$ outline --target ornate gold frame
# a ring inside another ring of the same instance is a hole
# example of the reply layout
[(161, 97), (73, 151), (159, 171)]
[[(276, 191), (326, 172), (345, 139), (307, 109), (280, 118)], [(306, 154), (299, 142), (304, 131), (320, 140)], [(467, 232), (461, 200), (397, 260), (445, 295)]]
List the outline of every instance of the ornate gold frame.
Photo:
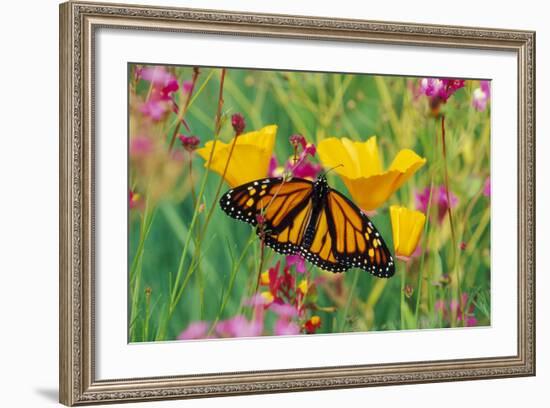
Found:
[[(535, 375), (535, 32), (523, 31), (351, 20), (189, 9), (164, 8), (143, 6), (70, 2), (60, 5), (60, 401), (68, 405), (292, 391), (521, 376)], [(93, 59), (94, 33), (97, 28), (106, 26), (121, 29), (180, 31), (236, 35), (368, 42), (405, 45), (422, 45), (511, 51), (517, 54), (518, 72), (518, 218), (518, 349), (516, 355), (486, 358), (358, 366), (328, 367), (258, 372), (130, 379), (96, 380), (94, 374), (94, 198)]]

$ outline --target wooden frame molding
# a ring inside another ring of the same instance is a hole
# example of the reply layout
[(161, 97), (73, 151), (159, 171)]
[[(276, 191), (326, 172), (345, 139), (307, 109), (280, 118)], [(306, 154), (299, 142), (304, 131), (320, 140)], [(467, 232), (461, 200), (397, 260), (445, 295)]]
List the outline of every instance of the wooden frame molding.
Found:
[[(125, 5), (70, 2), (60, 5), (60, 401), (68, 405), (308, 390), (507, 377), (535, 375), (535, 32), (323, 18)], [(94, 321), (94, 93), (93, 51), (95, 30), (102, 27), (129, 29), (211, 33), (231, 35), (369, 42), (403, 45), (422, 45), (511, 51), (517, 54), (518, 72), (518, 243), (518, 349), (516, 355), (489, 358), (283, 370), (248, 373), (102, 380), (95, 380)]]

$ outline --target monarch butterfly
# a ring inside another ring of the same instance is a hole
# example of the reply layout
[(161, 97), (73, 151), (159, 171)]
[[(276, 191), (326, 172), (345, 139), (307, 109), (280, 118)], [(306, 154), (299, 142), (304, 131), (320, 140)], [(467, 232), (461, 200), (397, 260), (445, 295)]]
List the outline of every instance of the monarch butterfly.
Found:
[(261, 179), (244, 184), (228, 191), (220, 198), (221, 209), (232, 218), (246, 222), (256, 227), (256, 231), (267, 246), (282, 254), (299, 254), (307, 260), (323, 269), (335, 272), (342, 272), (354, 267), (363, 269), (378, 277), (389, 278), (395, 273), (394, 261), (385, 243), (377, 230), (364, 212), (345, 196), (329, 186), (325, 174), (320, 174), (314, 182), (299, 178), (283, 179), (282, 177)]

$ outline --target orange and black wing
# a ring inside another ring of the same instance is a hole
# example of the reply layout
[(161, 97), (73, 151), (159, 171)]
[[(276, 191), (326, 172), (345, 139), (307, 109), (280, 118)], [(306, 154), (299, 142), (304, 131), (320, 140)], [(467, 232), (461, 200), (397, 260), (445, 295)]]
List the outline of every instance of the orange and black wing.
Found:
[(350, 268), (346, 263), (341, 262), (337, 257), (335, 252), (336, 236), (334, 229), (333, 222), (326, 206), (321, 208), (317, 218), (311, 242), (307, 245), (300, 248), (300, 253), (303, 258), (323, 269), (333, 272), (342, 272)]
[(392, 255), (380, 234), (364, 212), (338, 191), (330, 190), (326, 204), (328, 227), (333, 245), (333, 250), (330, 255), (347, 268), (355, 267), (363, 269), (378, 277), (389, 278), (395, 274), (395, 265)]
[(277, 251), (284, 254), (293, 254), (299, 252), (303, 236), (311, 215), (311, 194), (313, 187), (312, 181), (296, 178), (285, 180), (279, 177), (257, 180), (237, 187), (224, 194), (220, 200), (220, 207), (231, 217), (248, 223), (257, 227), (259, 215), (264, 219), (262, 227), (257, 229), (258, 234), (262, 234), (265, 244)]

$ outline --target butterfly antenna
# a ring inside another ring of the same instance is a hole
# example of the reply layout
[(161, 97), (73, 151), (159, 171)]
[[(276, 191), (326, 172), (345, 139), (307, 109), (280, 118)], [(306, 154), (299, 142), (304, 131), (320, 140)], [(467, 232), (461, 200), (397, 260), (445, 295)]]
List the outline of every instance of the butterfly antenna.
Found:
[(330, 168), (322, 174), (325, 176), (331, 171), (335, 169), (340, 167), (344, 167), (344, 165), (342, 164), (340, 164), (335, 166), (331, 168)]

